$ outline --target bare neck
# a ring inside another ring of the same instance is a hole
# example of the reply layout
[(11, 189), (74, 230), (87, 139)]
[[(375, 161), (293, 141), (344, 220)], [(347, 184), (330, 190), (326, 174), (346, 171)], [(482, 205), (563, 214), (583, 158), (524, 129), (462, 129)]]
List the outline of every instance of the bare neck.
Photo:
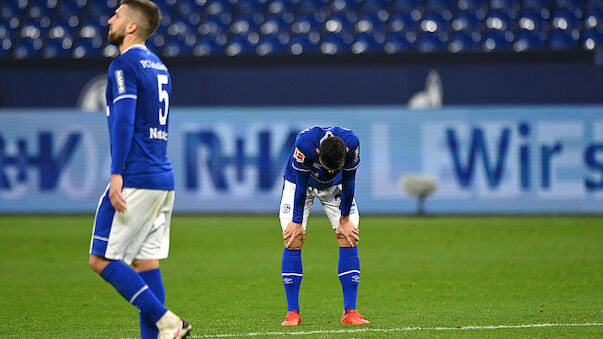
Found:
[(134, 45), (144, 45), (145, 41), (138, 37), (134, 35), (125, 35), (123, 43), (119, 46), (120, 54), (121, 54), (125, 53), (128, 49)]

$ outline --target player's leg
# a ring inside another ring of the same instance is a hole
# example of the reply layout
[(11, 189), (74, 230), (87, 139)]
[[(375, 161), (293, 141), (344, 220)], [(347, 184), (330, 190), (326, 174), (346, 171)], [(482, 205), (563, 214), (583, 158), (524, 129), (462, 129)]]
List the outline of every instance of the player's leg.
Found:
[[(301, 254), (301, 250), (303, 246), (303, 237), (298, 237), (288, 249), (285, 244), (282, 257), (282, 277), (287, 299), (288, 311), (285, 321), (282, 322), (281, 326), (295, 326), (301, 324), (299, 313), (300, 309), (299, 304), (299, 291), (303, 275), (303, 270)], [(283, 231), (292, 220), (293, 216), (293, 208), (295, 189), (295, 184), (285, 181), (283, 187), (283, 191), (281, 199), (279, 217)], [(312, 207), (313, 197), (309, 189), (307, 196), (304, 210), (303, 227), (306, 228), (306, 221)]]
[[(89, 263), (93, 270), (108, 282), (127, 300), (153, 319), (158, 320), (167, 310), (151, 291), (139, 275), (131, 268), (122, 262), (120, 257), (113, 257), (106, 252), (110, 251), (114, 251), (114, 245), (110, 242), (124, 243), (119, 239), (115, 239), (115, 231), (119, 228), (125, 228), (122, 222), (124, 215), (119, 216), (111, 204), (108, 195), (108, 187), (107, 190), (101, 199), (97, 210), (91, 244)], [(124, 191), (124, 197), (128, 200)]]
[[(167, 204), (160, 212), (153, 223), (153, 227), (150, 231), (148, 236), (143, 243), (139, 253), (132, 262), (132, 266), (136, 272), (140, 275), (161, 303), (165, 305), (165, 289), (163, 283), (159, 263), (159, 259), (167, 258), (167, 253), (159, 253), (162, 245), (169, 247), (169, 222), (171, 215), (171, 209), (173, 205), (173, 198), (171, 204)], [(140, 312), (140, 321), (141, 339), (153, 338), (157, 338), (159, 331), (154, 321)], [(166, 208), (169, 213), (167, 220), (166, 218)], [(167, 238), (167, 244), (164, 245), (164, 238)], [(166, 226), (166, 220), (168, 221)]]
[[(172, 212), (174, 201), (174, 191), (163, 191), (162, 195), (158, 200), (157, 206), (159, 210), (151, 224), (152, 225), (149, 231), (132, 263), (133, 267), (145, 281), (161, 302), (165, 304), (165, 290), (162, 279), (159, 263), (160, 259), (164, 259), (168, 257), (169, 249), (170, 229)], [(141, 339), (152, 338), (162, 337), (160, 331), (152, 320), (141, 313), (140, 317)], [(171, 326), (176, 328), (183, 324), (181, 330), (186, 332), (190, 331), (191, 325), (176, 317), (172, 320), (176, 320)], [(167, 332), (174, 331), (173, 329), (168, 329)]]
[[(344, 238), (337, 238), (339, 246), (339, 250), (338, 273), (343, 292), (344, 314), (341, 322), (344, 324), (368, 324), (369, 322), (363, 319), (363, 316), (358, 313), (356, 304), (357, 298), (358, 286), (360, 278), (360, 264), (358, 252), (358, 244), (357, 240), (352, 248)], [(341, 192), (341, 186), (339, 185), (322, 191), (318, 196), (331, 223), (333, 230), (337, 229), (341, 214), (339, 209)], [(355, 199), (350, 212), (350, 220), (358, 229), (359, 223), (359, 214)]]
[(140, 246), (150, 227), (148, 220), (152, 210), (148, 207), (153, 205), (155, 194), (146, 194), (140, 190), (126, 188), (122, 191), (128, 205), (128, 211), (124, 213), (117, 213), (111, 204), (107, 193), (102, 197), (97, 211), (90, 252), (90, 267), (108, 282), (129, 302), (135, 306), (144, 314), (157, 323), (166, 318), (171, 318), (172, 313), (168, 311), (149, 288), (139, 274), (126, 264), (131, 262), (133, 253), (137, 253)]
[(122, 297), (135, 306), (148, 317), (156, 322), (168, 311), (148, 287), (142, 278), (129, 266), (118, 260), (109, 260), (103, 257), (91, 253), (89, 263), (93, 270), (99, 274), (119, 292)]
[[(132, 263), (133, 268), (147, 284), (149, 288), (155, 295), (160, 302), (165, 306), (165, 291), (159, 266), (159, 260), (154, 259), (148, 260), (134, 259)], [(142, 312), (139, 314), (140, 320), (141, 339), (146, 339), (157, 338), (159, 331), (156, 325), (151, 318), (146, 316)]]

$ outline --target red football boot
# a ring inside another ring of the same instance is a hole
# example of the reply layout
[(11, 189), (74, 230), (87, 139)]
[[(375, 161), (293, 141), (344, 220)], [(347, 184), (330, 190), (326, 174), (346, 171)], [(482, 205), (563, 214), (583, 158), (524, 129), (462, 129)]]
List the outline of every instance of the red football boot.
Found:
[(343, 324), (362, 325), (366, 324), (370, 324), (370, 322), (364, 319), (364, 316), (359, 313), (356, 309), (349, 309), (347, 310), (346, 310), (342, 317), (341, 322)]
[(293, 311), (289, 311), (286, 316), (285, 320), (281, 323), (281, 326), (296, 326), (301, 325), (301, 321), (299, 311), (295, 310)]

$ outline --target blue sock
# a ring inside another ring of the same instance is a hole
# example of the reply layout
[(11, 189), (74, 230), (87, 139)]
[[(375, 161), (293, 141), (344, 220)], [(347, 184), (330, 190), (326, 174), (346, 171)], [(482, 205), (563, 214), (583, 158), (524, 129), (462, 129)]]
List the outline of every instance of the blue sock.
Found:
[[(161, 303), (165, 305), (165, 291), (164, 286), (162, 280), (160, 269), (155, 269), (138, 273), (147, 284), (149, 288)], [(145, 316), (141, 311), (140, 315), (140, 319), (141, 339), (157, 339), (159, 331), (154, 322), (149, 317)]]
[(303, 272), (301, 254), (301, 250), (289, 250), (285, 248), (283, 252), (282, 265), (282, 277), (287, 299), (288, 307), (288, 311), (300, 310), (299, 303), (299, 293), (301, 281), (303, 276)]
[(120, 261), (113, 261), (101, 272), (101, 276), (108, 282), (128, 301), (138, 308), (143, 314), (151, 319), (155, 323), (164, 315), (167, 310), (148, 287), (140, 276), (131, 268)]
[(350, 309), (356, 309), (356, 305), (358, 285), (360, 278), (360, 265), (357, 247), (340, 247), (338, 268), (339, 278), (342, 286), (344, 303), (344, 311)]

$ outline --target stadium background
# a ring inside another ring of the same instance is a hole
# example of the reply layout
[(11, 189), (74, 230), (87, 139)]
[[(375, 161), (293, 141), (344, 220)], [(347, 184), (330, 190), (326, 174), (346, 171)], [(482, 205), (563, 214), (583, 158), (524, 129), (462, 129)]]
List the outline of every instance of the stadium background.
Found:
[[(303, 327), (286, 331), (309, 331), (313, 337), (379, 336), (426, 336), (601, 337), (602, 310), (603, 112), (602, 0), (162, 0), (157, 2), (165, 17), (149, 44), (170, 69), (174, 87), (171, 101), (169, 146), (176, 173), (177, 189), (170, 258), (162, 266), (170, 303), (196, 325), (195, 336), (279, 333), (284, 301), (279, 273), (281, 245), (276, 217), (283, 169), (295, 132), (312, 125), (339, 125), (357, 130), (362, 144), (356, 196), (361, 214), (363, 281), (359, 297), (360, 310), (374, 323), (365, 333), (338, 326), (340, 298), (336, 274), (336, 248), (324, 215), (313, 215), (304, 254)], [(109, 157), (104, 104), (106, 69), (117, 51), (106, 42), (106, 23), (118, 1), (52, 0), (0, 0), (0, 336), (51, 337), (137, 337), (136, 313), (86, 267), (92, 216), (108, 180)], [(438, 181), (438, 190), (427, 201), (427, 213), (437, 217), (415, 218), (416, 201), (400, 189), (399, 178), (420, 172)], [(453, 332), (477, 325), (473, 332)], [(243, 248), (240, 238), (253, 245)], [(494, 335), (487, 326), (499, 326)]]
[[(177, 174), (177, 212), (273, 212), (280, 193), (280, 175), (295, 132), (311, 125), (340, 125), (356, 130), (362, 141), (363, 166), (359, 173), (358, 204), (367, 213), (413, 213), (414, 201), (403, 194), (398, 182), (403, 175), (421, 173), (435, 178), (440, 186), (427, 206), (435, 213), (507, 212), (520, 213), (600, 213), (603, 184), (603, 145), (601, 41), (603, 29), (600, 0), (369, 0), (246, 0), (234, 1), (170, 0), (157, 2), (164, 16), (160, 27), (148, 45), (166, 61), (173, 79), (170, 148)], [(0, 212), (92, 212), (108, 167), (107, 142), (103, 119), (106, 67), (117, 50), (106, 41), (107, 21), (118, 2), (114, 1), (9, 0), (0, 2), (0, 89), (2, 100), (0, 147)]]

